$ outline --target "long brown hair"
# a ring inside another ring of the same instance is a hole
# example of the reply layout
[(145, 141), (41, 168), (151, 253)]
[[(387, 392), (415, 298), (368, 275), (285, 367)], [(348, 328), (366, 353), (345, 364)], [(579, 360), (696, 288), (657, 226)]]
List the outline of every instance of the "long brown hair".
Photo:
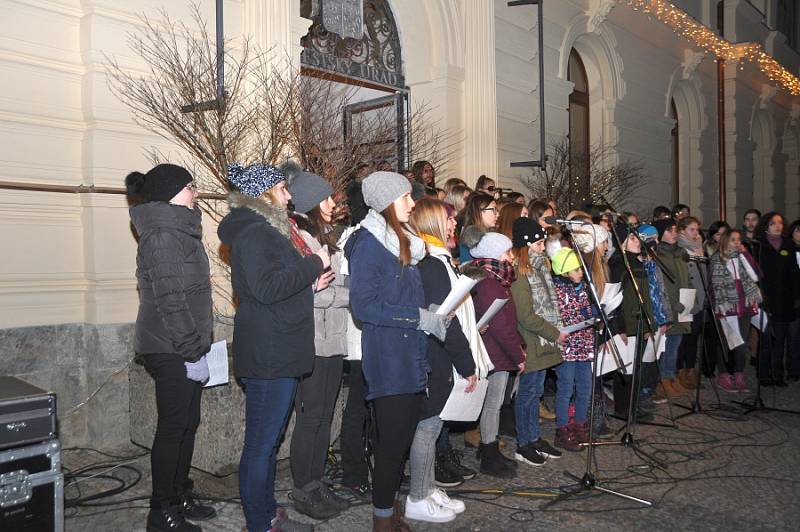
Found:
[(518, 274), (526, 276), (530, 274), (532, 270), (529, 255), (529, 249), (527, 245), (525, 247), (519, 248), (512, 248), (511, 252)]
[(514, 202), (503, 205), (500, 211), (498, 222), (498, 231), (513, 240), (513, 225), (514, 221), (521, 217), (522, 210), (525, 206), (518, 203)]
[(388, 226), (394, 231), (398, 238), (399, 242), (399, 255), (398, 259), (402, 266), (406, 266), (410, 264), (411, 258), (410, 241), (406, 232), (407, 230), (397, 217), (394, 208), (394, 204), (392, 203), (380, 213), (386, 221)]
[(591, 252), (583, 254), (584, 260), (591, 269), (591, 277), (597, 291), (598, 296), (602, 296), (604, 289), (609, 277), (609, 270), (604, 256), (595, 249)]
[(323, 220), (319, 204), (307, 213), (305, 217), (300, 215), (295, 215), (294, 218), (299, 228), (307, 232), (324, 246), (327, 245), (331, 253), (333, 253), (339, 250), (335, 236), (335, 233), (330, 225)]

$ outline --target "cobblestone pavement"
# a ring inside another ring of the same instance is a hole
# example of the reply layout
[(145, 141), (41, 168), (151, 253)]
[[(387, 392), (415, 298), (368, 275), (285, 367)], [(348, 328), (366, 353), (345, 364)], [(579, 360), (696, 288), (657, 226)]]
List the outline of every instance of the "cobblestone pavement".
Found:
[[(796, 494), (800, 483), (800, 416), (762, 412), (742, 416), (742, 409), (729, 400), (750, 398), (753, 394), (724, 394), (719, 406), (707, 382), (701, 396), (706, 412), (678, 420), (675, 427), (637, 426), (634, 434), (643, 451), (667, 463), (665, 469), (654, 468), (633, 449), (616, 445), (599, 447), (596, 452), (596, 474), (601, 486), (653, 502), (651, 507), (597, 491), (557, 503), (548, 509), (541, 507), (553, 497), (557, 487), (573, 482), (564, 476), (565, 471), (583, 475), (587, 452), (573, 453), (536, 468), (519, 464), (518, 477), (506, 483), (481, 475), (457, 488), (467, 493), (450, 493), (467, 501), (467, 511), (449, 524), (411, 523), (414, 531), (507, 531), (597, 529), (664, 531), (685, 530), (720, 531), (743, 530), (797, 530), (800, 512)], [(68, 509), (67, 531), (143, 531), (146, 512), (144, 500), (108, 507)], [(361, 504), (328, 521), (316, 524), (316, 531), (368, 531), (371, 527), (370, 506)], [(238, 497), (235, 475), (219, 479), (195, 470), (196, 491), (222, 500)], [(202, 525), (205, 531), (243, 531), (244, 522), (241, 508), (235, 501), (215, 504), (220, 516)], [(800, 383), (792, 383), (788, 389), (765, 388), (763, 398), (769, 406), (800, 409)], [(146, 496), (149, 486), (149, 462), (145, 455), (132, 463), (145, 474), (140, 483), (115, 499)], [(65, 464), (72, 469), (99, 460), (96, 454), (80, 451), (65, 452)], [(285, 462), (281, 464), (277, 478), (278, 499), (288, 506), (289, 473)], [(661, 405), (658, 420), (669, 423), (669, 405)], [(544, 437), (552, 439), (554, 427), (551, 421), (542, 424)], [(477, 467), (473, 451), (465, 453), (465, 463)], [(504, 490), (506, 495), (480, 494), (478, 490)], [(451, 437), (456, 446), (463, 446), (462, 438), (455, 434)], [(507, 439), (506, 453), (512, 452), (513, 442)], [(67, 497), (75, 497), (77, 492), (68, 489)], [(93, 486), (83, 483), (83, 494)], [(685, 411), (673, 406), (676, 415)], [(137, 447), (126, 451), (141, 452)], [(622, 422), (614, 421), (616, 429)]]

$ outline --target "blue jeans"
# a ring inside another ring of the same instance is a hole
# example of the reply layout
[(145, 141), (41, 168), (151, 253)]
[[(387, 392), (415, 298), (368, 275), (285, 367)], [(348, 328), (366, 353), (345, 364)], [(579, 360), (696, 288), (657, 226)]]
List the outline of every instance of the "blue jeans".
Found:
[(592, 366), (590, 361), (565, 361), (555, 367), (557, 379), (556, 402), (556, 424), (558, 428), (568, 425), (569, 419), (568, 413), (570, 400), (574, 391), (575, 397), (575, 422), (580, 423), (587, 421), (589, 402), (591, 398)]
[(268, 530), (276, 513), (277, 503), (274, 496), (274, 487), (277, 449), (291, 409), (297, 385), (297, 378), (265, 379), (241, 378), (245, 393), (246, 420), (244, 446), (240, 462), (239, 477), (240, 494), (248, 531), (253, 532), (262, 532)]
[(520, 377), (518, 389), (514, 407), (516, 421), (517, 441), (520, 447), (539, 439), (539, 404), (544, 391), (544, 383), (547, 370), (523, 372)]
[(661, 356), (659, 360), (660, 379), (674, 379), (676, 376), (676, 369), (678, 352), (683, 336), (681, 335), (666, 336), (666, 345), (664, 353)]

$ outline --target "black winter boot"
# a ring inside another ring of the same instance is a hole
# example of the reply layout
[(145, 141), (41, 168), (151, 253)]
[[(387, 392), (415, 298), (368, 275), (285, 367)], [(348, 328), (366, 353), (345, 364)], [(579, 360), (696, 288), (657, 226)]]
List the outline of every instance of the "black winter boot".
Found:
[(147, 532), (200, 532), (202, 529), (198, 526), (190, 523), (186, 521), (180, 511), (179, 506), (175, 505), (159, 508), (151, 508), (147, 518), (147, 524), (146, 528)]
[(497, 440), (489, 444), (485, 444), (481, 443), (479, 448), (480, 456), (480, 471), (485, 474), (499, 478), (503, 478), (507, 479), (514, 478), (516, 474), (516, 469), (506, 463), (505, 457), (500, 453)]

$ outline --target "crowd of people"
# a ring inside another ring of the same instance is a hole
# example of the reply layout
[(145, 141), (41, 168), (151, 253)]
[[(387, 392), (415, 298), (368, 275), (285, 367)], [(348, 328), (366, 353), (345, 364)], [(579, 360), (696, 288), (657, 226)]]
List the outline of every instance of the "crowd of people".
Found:
[[(274, 493), (277, 451), (292, 410), (296, 421), (289, 444), (293, 509), (315, 519), (331, 519), (349, 507), (349, 497), (372, 502), (374, 532), (409, 531), (408, 521), (452, 522), (466, 506), (443, 491), (481, 474), (505, 480), (517, 476), (519, 467), (542, 466), (568, 452), (580, 452), (591, 436), (609, 438), (608, 409), (624, 419), (632, 407), (640, 422), (652, 419), (657, 405), (697, 389), (704, 375), (728, 394), (747, 392), (746, 365), (756, 360), (758, 385), (781, 387), (800, 379), (800, 219), (787, 226), (781, 213), (747, 210), (740, 230), (716, 220), (706, 230), (686, 205), (656, 208), (648, 222), (635, 213), (614, 213), (609, 206), (593, 205), (566, 213), (553, 201), (498, 188), (493, 180), (481, 175), (473, 189), (460, 179), (449, 179), (438, 188), (434, 165), (422, 160), (402, 175), (384, 165), (360, 166), (346, 191), (336, 193), (325, 179), (289, 162), (281, 166), (231, 164), (228, 170), (230, 211), (219, 224), (218, 235), (227, 252), (235, 301), (233, 371), (245, 394), (245, 430), (238, 484), (248, 531), (312, 531), (277, 504)], [(189, 473), (212, 334), (211, 284), (193, 178), (183, 167), (162, 163), (145, 174), (133, 172), (125, 180), (132, 201), (131, 218), (139, 237), (137, 267), (140, 301), (134, 348), (155, 381), (158, 421), (151, 457), (153, 487), (147, 531), (197, 531), (195, 521), (213, 518), (216, 511), (195, 498)], [(635, 381), (628, 367), (599, 376), (592, 368), (600, 345), (616, 336), (626, 343), (665, 339), (657, 360), (642, 362)], [(477, 394), (480, 414), (464, 435), (465, 445), (478, 448), (479, 472), (465, 466), (450, 436), (464, 428), (440, 417), (452, 394)], [(342, 487), (332, 490), (326, 471), (334, 408), (344, 378), (348, 389), (340, 436)], [(475, 286), (450, 314), (436, 312), (462, 275), (474, 280)], [(598, 308), (592, 296), (619, 282), (623, 302), (612, 311)], [(502, 413), (510, 410), (517, 444), (512, 452), (500, 438)], [(540, 432), (540, 418), (555, 419), (555, 438), (548, 442)], [(477, 325), (497, 300), (508, 300), (486, 324)], [(554, 413), (543, 400), (546, 389), (554, 389)], [(408, 495), (398, 495), (408, 460)], [(694, 288), (690, 309), (682, 294)], [(607, 326), (595, 324), (602, 311)], [(558, 224), (557, 214), (574, 223)]]

